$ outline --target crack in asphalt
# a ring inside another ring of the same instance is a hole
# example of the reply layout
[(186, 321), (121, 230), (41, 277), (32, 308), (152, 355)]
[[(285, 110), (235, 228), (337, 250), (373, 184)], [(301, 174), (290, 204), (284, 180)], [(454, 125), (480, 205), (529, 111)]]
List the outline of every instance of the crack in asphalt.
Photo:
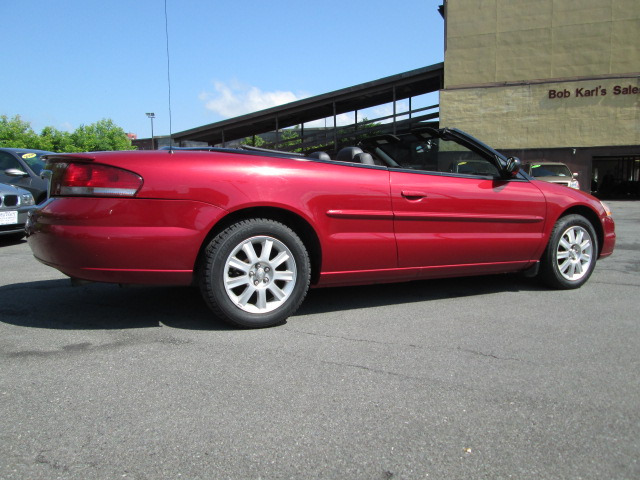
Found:
[(335, 335), (322, 334), (314, 332), (309, 332), (295, 329), (291, 328), (282, 328), (288, 331), (305, 335), (316, 336), (335, 339), (339, 339), (347, 341), (366, 343), (381, 345), (403, 346), (406, 347), (422, 349), (428, 348), (423, 346), (413, 344), (397, 343), (387, 342), (383, 342), (375, 340), (354, 338)]
[(375, 373), (388, 375), (398, 377), (405, 379), (424, 381), (429, 379), (419, 376), (414, 376), (382, 369), (377, 369), (369, 367), (363, 365), (329, 361), (325, 360), (321, 360), (320, 363), (331, 365), (334, 365), (342, 367), (348, 367), (355, 368)]
[[(606, 285), (621, 286), (636, 287), (640, 287), (640, 284), (621, 283), (617, 282), (611, 282), (596, 280), (591, 280), (591, 283), (601, 284)], [(626, 273), (628, 272), (620, 271), (622, 273)]]
[(521, 359), (512, 357), (500, 357), (491, 353), (486, 353), (469, 349), (464, 349), (457, 346), (456, 350), (463, 352), (485, 357), (506, 361), (513, 361), (525, 363), (530, 364), (534, 363)]
[[(362, 339), (341, 336), (333, 335), (321, 334), (313, 332), (308, 332), (290, 328), (286, 328), (285, 330), (305, 335), (317, 336), (354, 342), (368, 343), (372, 344), (388, 346), (397, 346), (414, 348), (424, 350), (434, 350), (436, 349), (448, 351), (457, 351), (494, 359), (504, 361), (514, 361), (534, 365), (536, 363), (526, 360), (513, 357), (501, 357), (494, 354), (458, 347), (452, 348), (454, 347), (432, 346), (428, 347), (419, 345), (402, 343), (384, 342), (374, 340)], [(350, 366), (358, 367), (358, 365), (352, 365)], [(368, 368), (359, 366), (359, 368)], [(416, 377), (407, 377), (411, 379)], [(327, 363), (334, 363), (332, 362), (324, 362)]]

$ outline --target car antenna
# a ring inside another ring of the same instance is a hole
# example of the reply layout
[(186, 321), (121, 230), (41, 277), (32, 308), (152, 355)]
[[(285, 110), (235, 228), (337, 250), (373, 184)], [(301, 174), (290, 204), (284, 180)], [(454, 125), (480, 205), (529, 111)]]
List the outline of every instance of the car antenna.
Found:
[(168, 96), (169, 118), (169, 154), (173, 154), (172, 125), (171, 95), (170, 68), (169, 42), (168, 25), (167, 4), (167, 0), (164, 0), (165, 26), (166, 47), (167, 65)]

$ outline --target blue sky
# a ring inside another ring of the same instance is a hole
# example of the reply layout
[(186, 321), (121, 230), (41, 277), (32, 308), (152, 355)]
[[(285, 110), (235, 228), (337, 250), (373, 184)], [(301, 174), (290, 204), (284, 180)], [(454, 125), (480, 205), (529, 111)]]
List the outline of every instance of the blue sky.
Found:
[[(339, 89), (443, 61), (443, 20), (436, 9), (442, 0), (407, 0), (396, 2), (378, 0), (268, 1), (246, 1), (167, 0), (171, 85), (172, 131), (176, 132), (290, 101)], [(150, 124), (145, 112), (155, 112), (154, 134), (169, 135), (169, 119), (164, 0), (97, 1), (1, 0), (0, 5), (4, 40), (2, 50), (4, 70), (0, 91), (0, 114), (11, 116), (18, 114), (38, 132), (47, 125), (66, 131), (107, 118), (141, 138), (150, 136)]]

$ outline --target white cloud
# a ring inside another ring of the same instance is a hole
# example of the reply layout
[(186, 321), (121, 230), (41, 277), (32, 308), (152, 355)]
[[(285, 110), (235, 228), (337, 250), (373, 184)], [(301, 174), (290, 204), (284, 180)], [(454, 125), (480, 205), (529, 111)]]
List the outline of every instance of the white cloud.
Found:
[[(389, 103), (369, 108), (359, 112), (359, 118), (365, 117), (371, 120), (384, 117), (393, 116), (393, 103)], [(396, 114), (400, 117), (397, 119), (401, 120), (405, 118), (402, 114), (409, 110), (409, 102), (406, 100), (400, 100), (396, 102)], [(393, 118), (387, 118), (378, 122), (382, 123), (389, 123), (393, 122)]]
[[(287, 91), (263, 91), (255, 86), (250, 86), (234, 80), (229, 82), (213, 81), (214, 92), (204, 92), (199, 95), (199, 99), (204, 103), (206, 109), (214, 112), (224, 118), (230, 118), (288, 103), (308, 97), (309, 95)], [(393, 104), (386, 104), (362, 110), (357, 113), (359, 122), (364, 118), (372, 119), (392, 115), (393, 111)], [(333, 116), (323, 119), (319, 119), (305, 123), (305, 127), (311, 128), (328, 127), (333, 127)], [(356, 115), (352, 112), (337, 115), (336, 122), (338, 126), (353, 125)], [(397, 112), (400, 113), (408, 110), (408, 101), (397, 101)], [(393, 120), (388, 118), (381, 123), (387, 123)]]
[[(320, 119), (305, 123), (305, 127), (310, 128), (319, 128), (324, 127), (333, 128), (333, 117), (328, 117), (324, 119)], [(350, 125), (354, 123), (355, 119), (355, 115), (352, 113), (348, 113), (344, 114), (340, 114), (336, 116), (336, 125), (341, 126)]]
[(264, 92), (259, 87), (244, 85), (234, 81), (229, 84), (217, 81), (214, 84), (215, 93), (204, 92), (199, 95), (200, 100), (204, 102), (207, 109), (227, 118), (233, 117), (273, 107), (305, 98), (305, 95), (296, 94), (290, 91), (280, 91)]

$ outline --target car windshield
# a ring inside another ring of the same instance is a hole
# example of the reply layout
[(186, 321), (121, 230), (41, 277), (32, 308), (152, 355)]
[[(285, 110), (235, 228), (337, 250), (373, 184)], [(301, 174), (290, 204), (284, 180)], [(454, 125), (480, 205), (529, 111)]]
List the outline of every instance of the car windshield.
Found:
[(455, 173), (486, 176), (497, 176), (499, 172), (495, 165), (482, 155), (453, 140), (420, 134), (421, 135), (404, 135), (400, 137), (400, 141), (387, 141), (383, 139), (377, 140), (373, 154), (383, 159), (386, 164), (401, 168), (438, 172)]
[(570, 177), (571, 173), (569, 169), (566, 165), (562, 164), (553, 165), (545, 164), (533, 164), (531, 170), (531, 174), (535, 177), (562, 176), (561, 177), (567, 176)]
[(19, 155), (23, 161), (27, 164), (36, 175), (40, 174), (44, 167), (45, 163), (42, 159), (42, 153), (32, 152), (20, 152)]

